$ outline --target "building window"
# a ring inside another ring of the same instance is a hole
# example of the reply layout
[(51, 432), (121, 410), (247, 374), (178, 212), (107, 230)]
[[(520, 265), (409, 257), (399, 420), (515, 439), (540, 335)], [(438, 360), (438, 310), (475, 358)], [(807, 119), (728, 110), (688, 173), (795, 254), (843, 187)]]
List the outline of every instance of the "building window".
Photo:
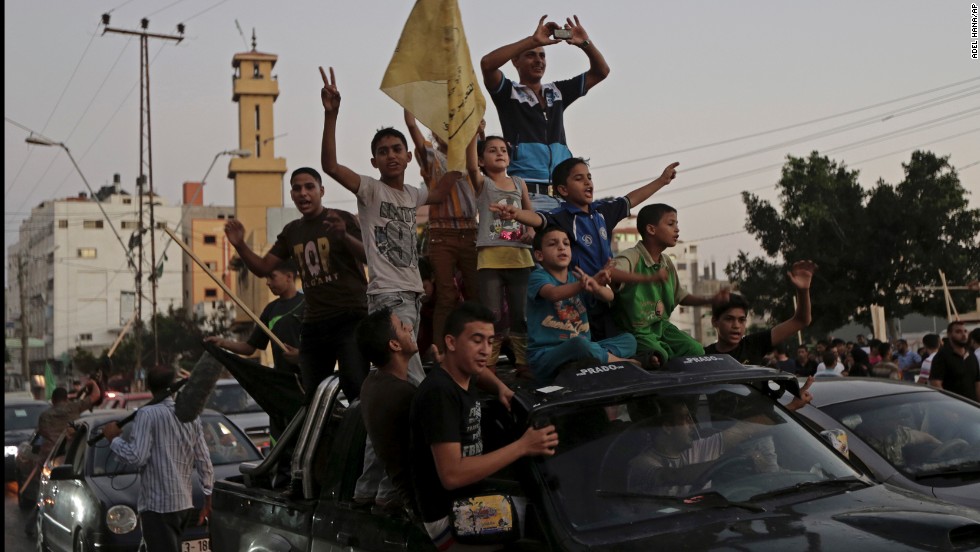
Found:
[(133, 230), (137, 229), (138, 225), (138, 221), (122, 221), (121, 224), (121, 228), (124, 230)]
[(68, 220), (66, 219), (61, 219), (59, 220), (58, 221), (58, 228), (64, 229), (68, 228)]
[(677, 270), (687, 270), (687, 266), (686, 263), (678, 263), (677, 266)]
[(77, 252), (77, 256), (80, 258), (92, 259), (97, 258), (97, 248), (78, 248)]
[(693, 253), (697, 253), (697, 246), (695, 245), (691, 245), (689, 249), (690, 253), (695, 254)]
[(130, 205), (132, 203), (132, 199), (130, 198), (123, 198), (122, 200), (122, 204), (126, 205)]
[(253, 78), (261, 78), (261, 74), (259, 70), (259, 64), (257, 63), (253, 63)]
[(204, 235), (203, 239), (203, 243), (208, 245), (212, 245), (216, 244), (216, 236), (214, 235)]
[(255, 107), (255, 127), (256, 131), (260, 130), (260, 108), (257, 104)]
[(78, 341), (83, 342), (91, 342), (93, 338), (93, 337), (91, 333), (83, 333), (78, 335)]
[(103, 229), (103, 220), (84, 220), (83, 223), (83, 229)]
[(206, 261), (204, 264), (209, 270), (213, 272), (217, 270), (217, 263), (213, 261)]
[(217, 296), (217, 289), (215, 288), (206, 288), (204, 294), (206, 299), (207, 298), (216, 298)]
[(261, 144), (260, 137), (257, 133), (255, 139), (255, 157), (258, 157), (257, 158), (261, 156)]
[(156, 228), (159, 229), (166, 229), (167, 227), (167, 223), (163, 221), (161, 221), (156, 223)]

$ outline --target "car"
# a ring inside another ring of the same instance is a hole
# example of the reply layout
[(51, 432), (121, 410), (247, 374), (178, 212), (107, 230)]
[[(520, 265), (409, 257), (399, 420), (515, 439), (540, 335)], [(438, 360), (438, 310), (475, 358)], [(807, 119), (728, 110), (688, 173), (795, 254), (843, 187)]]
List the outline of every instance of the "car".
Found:
[(107, 391), (101, 403), (98, 408), (103, 409), (114, 409), (118, 408), (125, 409), (136, 409), (150, 402), (154, 398), (151, 392), (131, 392)]
[(218, 380), (214, 390), (208, 399), (206, 407), (222, 413), (229, 417), (235, 424), (245, 432), (256, 446), (261, 450), (267, 449), (270, 444), (270, 429), (269, 416), (243, 388), (235, 378), (224, 378)]
[(39, 415), (51, 406), (48, 402), (15, 396), (5, 395), (5, 482), (19, 481), (28, 474), (19, 474), (17, 459), (20, 445), (31, 438), (37, 427)]
[[(626, 362), (565, 369), (551, 386), (530, 390), (518, 389), (505, 408), (494, 396), (480, 399), (483, 454), (490, 454), (524, 435), (528, 427), (555, 426), (560, 441), (553, 456), (523, 457), (477, 484), (454, 491), (454, 534), (487, 544), (525, 551), (772, 550), (830, 551), (975, 550), (980, 546), (980, 511), (882, 484), (857, 470), (835, 447), (840, 431), (820, 433), (804, 425), (776, 400), (782, 393), (800, 394), (797, 378), (771, 369), (744, 366), (725, 354), (673, 359), (661, 370), (647, 371)], [(343, 400), (338, 377), (333, 374), (320, 384), (305, 413), (293, 419), (269, 455), (260, 464), (242, 463), (240, 477), (218, 481), (214, 489), (211, 528), (215, 552), (250, 550), (436, 551), (420, 522), (406, 515), (358, 506), (352, 495), (361, 472), (366, 435), (359, 403)], [(658, 482), (642, 479), (655, 439), (666, 438), (725, 443), (709, 459), (676, 467), (668, 457), (657, 473), (667, 476)], [(278, 487), (276, 465), (288, 453), (291, 462), (289, 488)]]
[[(37, 528), (38, 550), (71, 551), (103, 550), (110, 551), (137, 551), (141, 537), (136, 511), (140, 485), (138, 468), (122, 462), (109, 448), (105, 439), (89, 446), (90, 437), (99, 434), (104, 424), (124, 418), (128, 412), (117, 410), (97, 410), (81, 417), (75, 422), (73, 431), (66, 431), (55, 445), (42, 470), (38, 504)], [(206, 410), (200, 416), (214, 469), (215, 480), (237, 474), (240, 462), (260, 459), (261, 455), (244, 433), (222, 413)], [(191, 526), (184, 533), (182, 550), (186, 552), (205, 552), (211, 548), (207, 526)], [(194, 506), (199, 509), (203, 504), (203, 493), (195, 475), (194, 492)], [(123, 438), (130, 434), (133, 423), (123, 426)]]
[(951, 393), (928, 386), (887, 379), (863, 378), (840, 378), (816, 381), (810, 388), (813, 398), (811, 404), (796, 413), (818, 429), (837, 429), (846, 431), (850, 451), (879, 481), (962, 505), (980, 509), (980, 404)]

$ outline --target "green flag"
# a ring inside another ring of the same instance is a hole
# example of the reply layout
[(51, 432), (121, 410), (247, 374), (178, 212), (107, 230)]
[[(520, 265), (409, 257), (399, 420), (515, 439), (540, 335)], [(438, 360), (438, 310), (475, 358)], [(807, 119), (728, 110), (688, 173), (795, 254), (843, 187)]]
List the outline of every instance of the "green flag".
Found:
[(45, 383), (45, 394), (46, 400), (50, 400), (53, 393), (56, 387), (56, 380), (51, 367), (49, 363), (46, 360), (45, 365), (45, 371), (44, 375)]

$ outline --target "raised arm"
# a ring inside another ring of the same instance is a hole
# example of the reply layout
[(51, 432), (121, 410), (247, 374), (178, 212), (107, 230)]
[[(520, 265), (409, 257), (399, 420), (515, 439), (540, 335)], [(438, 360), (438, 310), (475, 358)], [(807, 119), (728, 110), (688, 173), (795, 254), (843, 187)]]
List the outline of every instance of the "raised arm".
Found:
[(283, 261), (277, 256), (269, 253), (262, 257), (258, 255), (245, 243), (244, 236), (245, 229), (241, 222), (236, 219), (230, 219), (225, 225), (225, 233), (227, 238), (249, 270), (258, 277), (265, 277), (276, 267)]
[(564, 27), (572, 32), (572, 37), (566, 41), (572, 45), (579, 47), (588, 57), (590, 64), (589, 70), (586, 74), (585, 88), (588, 90), (603, 80), (608, 76), (610, 69), (604, 57), (593, 42), (589, 38), (588, 34), (579, 22), (577, 15), (573, 15), (573, 19), (566, 18), (566, 23)]
[(630, 203), (631, 208), (639, 205), (651, 197), (656, 192), (670, 183), (676, 176), (676, 168), (680, 165), (676, 161), (666, 167), (660, 177), (643, 186), (625, 194)]
[(538, 25), (533, 34), (518, 41), (498, 48), (483, 57), (480, 64), (486, 88), (492, 91), (498, 88), (504, 76), (500, 69), (508, 61), (526, 51), (542, 46), (554, 44), (561, 41), (551, 37), (552, 32), (560, 26), (555, 22), (545, 22), (547, 15), (540, 17)]
[(582, 279), (578, 281), (559, 285), (550, 284), (546, 284), (541, 287), (538, 293), (545, 300), (551, 302), (555, 302), (567, 299), (586, 291), (586, 284)]
[(452, 187), (459, 179), (463, 178), (463, 174), (458, 171), (448, 171), (441, 177), (434, 187), (430, 188), (426, 201), (426, 205), (439, 204), (443, 202), (448, 196)]
[(321, 66), (320, 71), (324, 86), (321, 90), (321, 98), (324, 109), (324, 125), (321, 152), (321, 162), (324, 172), (350, 191), (356, 194), (360, 186), (360, 176), (347, 167), (338, 163), (336, 152), (336, 125), (341, 99), (339, 91), (336, 86), (336, 82), (333, 67), (329, 69), (330, 75), (329, 79)]
[(689, 294), (680, 301), (679, 304), (685, 306), (706, 306), (718, 304), (723, 304), (729, 301), (730, 297), (730, 292), (729, 288), (723, 288), (712, 296), (705, 296)]
[(482, 192), (484, 181), (483, 174), (480, 170), (479, 166), (477, 142), (486, 122), (482, 120), (479, 132), (474, 137), (467, 146), (466, 151), (467, 176), (476, 196), (479, 196)]
[(771, 330), (771, 341), (774, 345), (780, 343), (808, 326), (812, 321), (810, 294), (809, 292), (813, 275), (817, 268), (816, 264), (809, 260), (795, 262), (787, 274), (796, 291), (796, 308), (793, 317), (780, 323)]
[(418, 126), (417, 121), (412, 113), (405, 109), (404, 112), (404, 119), (415, 148), (415, 157), (419, 164), (421, 177), (429, 184), (428, 180), (431, 174), (429, 167), (429, 160), (426, 148), (424, 137)]
[(518, 209), (512, 205), (490, 205), (490, 210), (498, 214), (502, 220), (516, 220), (521, 223), (536, 229), (542, 228), (546, 222), (545, 218), (535, 211), (526, 209)]
[[(574, 267), (573, 272), (582, 284), (583, 290), (593, 295), (607, 303), (612, 302), (614, 295), (613, 291), (606, 285), (601, 283), (591, 276), (587, 274), (579, 267)], [(603, 278), (608, 280), (608, 275)]]

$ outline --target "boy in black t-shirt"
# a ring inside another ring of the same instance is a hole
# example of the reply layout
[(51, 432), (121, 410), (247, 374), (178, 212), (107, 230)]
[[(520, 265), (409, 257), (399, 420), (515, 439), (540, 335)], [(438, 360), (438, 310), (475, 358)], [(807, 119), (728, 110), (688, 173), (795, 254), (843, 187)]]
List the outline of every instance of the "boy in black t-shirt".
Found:
[(367, 281), (362, 266), (366, 259), (359, 226), (351, 215), (343, 211), (325, 208), (322, 203), (324, 190), (320, 173), (308, 166), (294, 170), (290, 179), (290, 196), (302, 217), (285, 225), (268, 253), (260, 257), (245, 241), (245, 227), (235, 218), (225, 224), (226, 236), (250, 271), (262, 278), (286, 259), (295, 258), (307, 300), (301, 331), (300, 362), (302, 381), (307, 401), (311, 400), (319, 383), (333, 372), (335, 364), (339, 365), (341, 386), (349, 401), (358, 397), (361, 384), (368, 373), (368, 365), (358, 350), (354, 337), (354, 327), (367, 313), (366, 291)]
[(537, 455), (553, 455), (559, 439), (553, 425), (538, 429), (528, 428), (522, 437), (507, 446), (484, 454), (481, 430), (481, 411), (473, 383), (496, 393), (506, 408), (513, 394), (486, 366), (494, 334), (494, 315), (485, 306), (465, 301), (448, 316), (445, 328), (445, 355), (441, 367), (432, 370), (420, 386), (413, 401), (411, 411), (412, 445), (412, 477), (419, 508), (427, 532), (439, 551), (452, 550), (455, 543), (451, 532), (449, 519), (454, 491), (465, 494), (468, 488), (524, 456)]
[(728, 354), (743, 364), (765, 366), (765, 355), (772, 351), (773, 347), (809, 325), (811, 321), (811, 311), (809, 291), (813, 275), (817, 267), (812, 261), (796, 261), (787, 275), (796, 289), (797, 306), (793, 317), (779, 324), (770, 330), (744, 335), (749, 307), (748, 303), (741, 295), (731, 294), (729, 302), (712, 307), (712, 324), (717, 331), (718, 341), (705, 348), (706, 354)]

